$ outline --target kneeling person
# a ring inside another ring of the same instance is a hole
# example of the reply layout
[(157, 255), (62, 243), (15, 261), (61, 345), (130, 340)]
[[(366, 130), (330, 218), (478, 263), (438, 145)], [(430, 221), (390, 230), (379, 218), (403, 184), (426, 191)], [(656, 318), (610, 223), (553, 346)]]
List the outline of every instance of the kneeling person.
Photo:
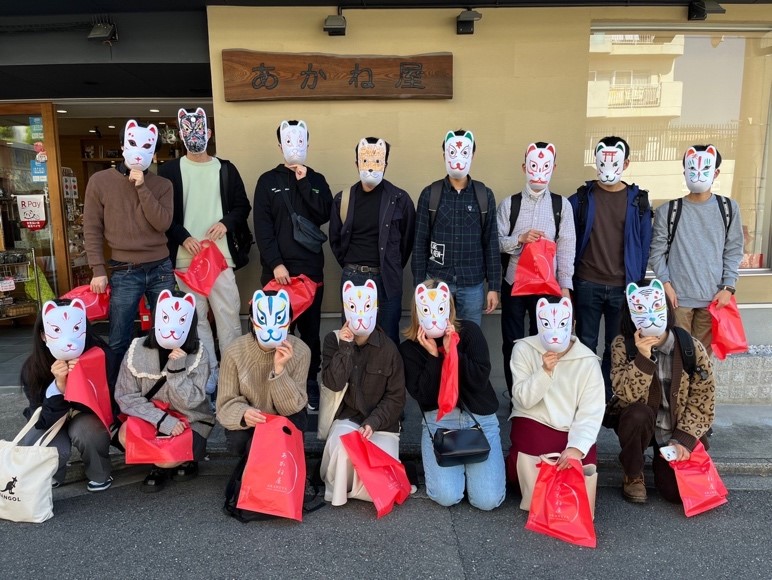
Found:
[(306, 382), (311, 353), (309, 347), (300, 339), (287, 333), (293, 316), (289, 295), (285, 290), (273, 291), (258, 290), (254, 293), (251, 305), (251, 332), (234, 340), (222, 355), (217, 403), (217, 419), (225, 429), (228, 452), (241, 456), (248, 452), (255, 426), (266, 421), (265, 413), (285, 416), (301, 431), (305, 431), (307, 420), (306, 407), (307, 403)]

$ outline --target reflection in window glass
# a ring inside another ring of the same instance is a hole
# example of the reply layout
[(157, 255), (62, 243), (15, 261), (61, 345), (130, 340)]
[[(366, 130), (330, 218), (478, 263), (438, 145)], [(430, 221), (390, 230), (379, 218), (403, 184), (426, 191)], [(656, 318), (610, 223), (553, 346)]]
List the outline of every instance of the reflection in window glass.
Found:
[(695, 144), (714, 144), (722, 155), (721, 172), (713, 187), (713, 192), (734, 198), (740, 206), (745, 233), (745, 257), (742, 268), (769, 267), (771, 190), (766, 189), (765, 179), (772, 70), (772, 33), (708, 33), (690, 34), (656, 32), (626, 34), (595, 32), (590, 37), (590, 72), (588, 87), (585, 165), (594, 166), (594, 145), (605, 135), (617, 135), (627, 139), (631, 148), (631, 163), (624, 180), (637, 183), (649, 191), (654, 206), (688, 193), (684, 183), (681, 159), (687, 148)]

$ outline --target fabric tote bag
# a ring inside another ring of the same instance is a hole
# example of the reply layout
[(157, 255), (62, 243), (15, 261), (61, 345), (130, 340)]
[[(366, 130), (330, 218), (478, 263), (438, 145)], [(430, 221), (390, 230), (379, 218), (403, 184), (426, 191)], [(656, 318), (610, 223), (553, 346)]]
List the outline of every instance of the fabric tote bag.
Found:
[(517, 263), (511, 295), (516, 296), (539, 295), (550, 295), (561, 296), (562, 292), (554, 270), (556, 251), (556, 243), (541, 237), (539, 240), (526, 244)]
[(43, 408), (38, 407), (26, 425), (11, 442), (0, 440), (0, 519), (20, 522), (41, 523), (53, 517), (52, 479), (59, 467), (59, 453), (55, 447), (49, 447), (50, 443), (59, 432), (68, 418), (68, 414), (64, 415), (53, 425), (31, 446), (18, 446), (19, 442), (32, 430), (39, 419)]
[[(348, 387), (348, 383), (339, 391), (334, 391), (326, 387), (322, 383), (320, 386), (320, 397), (318, 419), (317, 438), (320, 440), (326, 440), (333, 421), (342, 402)], [(339, 330), (334, 330), (335, 336), (339, 341)]]

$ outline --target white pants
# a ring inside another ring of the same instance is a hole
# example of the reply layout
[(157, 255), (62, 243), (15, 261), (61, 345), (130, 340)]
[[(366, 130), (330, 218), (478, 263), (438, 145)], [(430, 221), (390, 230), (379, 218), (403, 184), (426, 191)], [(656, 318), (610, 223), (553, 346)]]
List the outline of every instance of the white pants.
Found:
[[(333, 506), (344, 505), (349, 498), (372, 502), (371, 498), (357, 474), (340, 439), (344, 435), (359, 429), (359, 425), (349, 420), (335, 420), (330, 429), (324, 450), (320, 471), (325, 484), (325, 501), (331, 502)], [(376, 431), (369, 440), (394, 458), (399, 459), (399, 434), (385, 431)]]
[[(214, 340), (212, 330), (208, 320), (208, 311), (211, 306), (217, 329), (219, 346), (221, 354), (229, 344), (242, 335), (242, 331), (239, 313), (241, 303), (233, 269), (227, 268), (218, 276), (208, 298), (193, 291), (181, 280), (179, 276), (175, 276), (179, 287), (182, 291), (194, 294), (196, 299), (196, 309), (198, 320), (197, 330), (200, 339), (209, 356), (210, 368), (210, 376), (216, 376), (218, 372), (218, 365), (215, 353)], [(188, 269), (180, 269), (183, 273)]]

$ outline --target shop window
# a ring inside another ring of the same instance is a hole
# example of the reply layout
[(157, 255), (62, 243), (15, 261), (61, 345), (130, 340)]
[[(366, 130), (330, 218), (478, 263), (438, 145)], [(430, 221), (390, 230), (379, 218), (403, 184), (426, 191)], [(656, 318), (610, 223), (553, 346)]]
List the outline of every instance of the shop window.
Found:
[[(661, 32), (653, 31), (607, 34), (601, 31), (591, 33), (585, 162), (594, 165), (593, 147), (604, 135), (620, 135), (631, 145), (631, 165), (624, 176), (649, 190), (654, 206), (688, 193), (684, 183), (681, 159), (689, 145), (710, 143), (718, 148), (722, 156), (721, 172), (712, 191), (735, 199), (740, 206), (745, 236), (745, 257), (742, 268), (770, 268), (770, 228), (772, 213), (772, 189), (766, 176), (772, 157), (769, 152), (772, 136), (768, 123), (771, 102), (772, 70), (772, 32)], [(601, 71), (610, 61), (612, 72), (604, 81)]]

